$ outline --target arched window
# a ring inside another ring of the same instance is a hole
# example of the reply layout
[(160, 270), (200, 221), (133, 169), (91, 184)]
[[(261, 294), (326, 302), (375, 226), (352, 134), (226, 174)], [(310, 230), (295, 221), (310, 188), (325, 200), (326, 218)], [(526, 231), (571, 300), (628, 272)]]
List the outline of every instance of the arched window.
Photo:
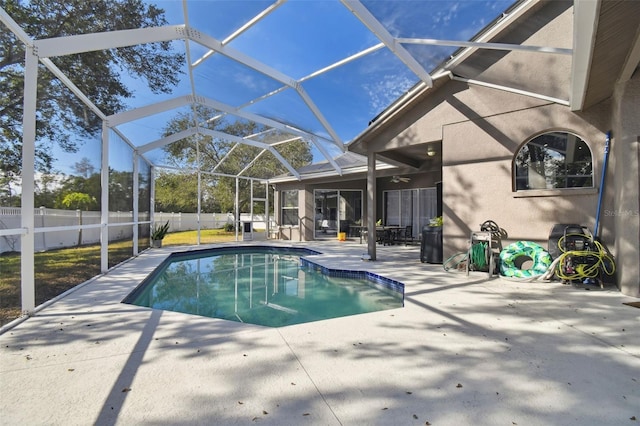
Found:
[(559, 189), (566, 188), (593, 188), (593, 171), (591, 151), (586, 143), (579, 137), (573, 134), (565, 132), (550, 132), (538, 136), (523, 145), (515, 157), (514, 168), (515, 190)]

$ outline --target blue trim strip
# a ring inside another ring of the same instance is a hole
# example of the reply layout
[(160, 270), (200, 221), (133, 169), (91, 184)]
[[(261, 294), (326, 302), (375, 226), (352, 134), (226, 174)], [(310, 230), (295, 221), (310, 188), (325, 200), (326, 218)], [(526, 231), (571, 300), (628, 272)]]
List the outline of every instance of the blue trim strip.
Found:
[(404, 283), (367, 271), (353, 270), (333, 269), (319, 265), (305, 258), (301, 258), (300, 261), (302, 267), (308, 267), (316, 270), (320, 270), (325, 275), (333, 277), (361, 279), (365, 279), (380, 287), (384, 290), (389, 290), (402, 296), (403, 307), (404, 305)]

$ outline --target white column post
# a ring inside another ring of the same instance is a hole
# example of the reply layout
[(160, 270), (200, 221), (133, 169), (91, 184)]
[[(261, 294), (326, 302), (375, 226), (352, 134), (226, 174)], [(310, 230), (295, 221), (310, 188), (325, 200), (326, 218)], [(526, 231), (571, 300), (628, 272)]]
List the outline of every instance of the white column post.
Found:
[(105, 274), (108, 270), (108, 247), (109, 231), (108, 227), (109, 223), (109, 129), (106, 121), (103, 120), (102, 133), (102, 147), (101, 170), (101, 256), (101, 272)]
[(236, 227), (236, 241), (238, 241), (238, 239), (239, 229), (241, 225), (240, 220), (239, 196), (239, 179), (236, 175), (235, 184), (235, 208), (236, 216), (235, 220), (236, 224), (235, 229)]
[(22, 314), (31, 315), (35, 309), (35, 242), (34, 225), (35, 153), (36, 123), (37, 88), (38, 72), (38, 59), (31, 46), (26, 46), (25, 53), (24, 88), (23, 123), (22, 168), (21, 174), (22, 182), (21, 207), (21, 225), (27, 232), (21, 236), (21, 286)]
[(196, 242), (199, 246), (201, 242), (201, 200), (202, 196), (201, 191), (201, 175), (200, 166), (198, 163), (197, 178), (197, 234), (197, 240)]
[(133, 156), (133, 216), (132, 221), (134, 222), (133, 227), (133, 256), (137, 255), (139, 251), (138, 242), (139, 234), (138, 230), (139, 226), (138, 222), (139, 214), (139, 160), (137, 151), (133, 151)]
[(368, 152), (367, 191), (367, 239), (368, 253), (372, 261), (376, 260), (376, 210), (377, 206), (376, 187), (376, 152)]
[(201, 190), (201, 160), (200, 145), (201, 137), (196, 137), (197, 173), (197, 241), (197, 245), (200, 245), (201, 241), (201, 201), (202, 197)]
[(150, 200), (149, 213), (150, 211), (149, 217), (150, 223), (149, 227), (151, 231), (154, 222), (155, 212), (155, 183), (156, 169), (153, 165), (150, 168)]
[(272, 233), (271, 234), (270, 224), (271, 218), (270, 214), (269, 191), (269, 183), (268, 180), (265, 184), (265, 218), (266, 238), (270, 240)]
[(254, 212), (254, 208), (253, 203), (254, 205), (253, 194), (253, 183), (254, 183), (252, 179), (247, 180), (250, 184), (250, 221), (251, 231), (253, 234), (253, 228)]

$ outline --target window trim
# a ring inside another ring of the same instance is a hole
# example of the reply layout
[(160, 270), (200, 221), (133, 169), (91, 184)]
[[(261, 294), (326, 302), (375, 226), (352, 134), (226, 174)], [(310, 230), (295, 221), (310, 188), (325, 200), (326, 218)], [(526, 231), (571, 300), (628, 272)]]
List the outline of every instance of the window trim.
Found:
[[(589, 141), (576, 132), (565, 129), (555, 129), (551, 128), (535, 134), (526, 139), (523, 143), (518, 146), (513, 155), (511, 163), (511, 182), (513, 198), (539, 197), (560, 196), (588, 195), (597, 193), (598, 189), (596, 185), (596, 180), (597, 164), (593, 149)], [(563, 133), (570, 134), (582, 140), (589, 150), (591, 161), (591, 186), (587, 187), (541, 188), (535, 189), (517, 189), (516, 163), (517, 157), (521, 150), (529, 143), (539, 137), (550, 133)]]
[(598, 193), (598, 188), (592, 187), (587, 187), (585, 188), (567, 188), (545, 189), (519, 190), (513, 192), (513, 198), (541, 197), (562, 196), (567, 196), (590, 195)]

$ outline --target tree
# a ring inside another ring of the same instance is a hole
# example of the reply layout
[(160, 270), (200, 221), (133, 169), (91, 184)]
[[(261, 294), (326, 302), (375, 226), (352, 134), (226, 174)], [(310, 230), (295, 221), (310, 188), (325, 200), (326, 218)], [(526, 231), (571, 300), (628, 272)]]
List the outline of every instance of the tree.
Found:
[[(196, 135), (170, 144), (164, 148), (174, 166), (181, 168), (196, 168), (198, 164), (197, 152), (200, 156), (200, 170), (205, 171), (202, 175), (203, 200), (220, 212), (233, 211), (235, 200), (235, 178), (226, 176), (218, 176), (205, 172), (213, 170), (217, 173), (235, 176), (249, 166), (244, 175), (266, 179), (289, 171), (271, 152), (262, 153), (263, 148), (242, 144), (223, 139), (213, 138), (207, 135)], [(254, 122), (242, 121), (232, 121), (224, 119), (207, 120), (216, 115), (216, 111), (200, 106), (196, 110), (200, 119), (199, 126), (236, 136), (261, 133), (267, 128)], [(297, 140), (274, 146), (276, 150), (295, 168), (308, 164), (313, 160), (309, 143), (301, 140)], [(195, 188), (188, 193), (183, 186), (172, 184), (173, 188), (163, 188), (173, 193), (163, 192), (156, 192), (156, 203), (163, 203), (170, 199), (175, 204), (175, 199), (181, 199), (182, 204), (197, 205), (197, 199), (190, 194), (195, 194)], [(196, 126), (191, 113), (180, 113), (169, 122), (163, 132), (165, 136)], [(240, 211), (248, 212), (250, 208), (250, 180), (239, 179)], [(283, 138), (279, 131), (268, 132), (263, 142), (269, 143)]]
[(74, 171), (79, 175), (85, 178), (87, 178), (92, 175), (95, 171), (95, 166), (92, 164), (90, 159), (84, 156), (80, 161), (75, 163), (73, 167)]
[(83, 222), (82, 217), (82, 210), (88, 210), (91, 205), (96, 203), (96, 200), (88, 194), (76, 192), (72, 192), (65, 195), (63, 199), (62, 204), (67, 208), (77, 209), (79, 212), (79, 227), (78, 240), (77, 245), (80, 246), (82, 242), (82, 226)]
[(63, 180), (60, 187), (56, 192), (53, 208), (64, 208), (65, 206), (63, 202), (65, 195), (71, 192), (78, 192), (88, 194), (96, 203), (88, 208), (91, 210), (100, 210), (101, 188), (100, 176), (97, 172), (86, 178), (79, 176), (69, 176)]
[[(121, 80), (120, 71), (145, 80), (153, 93), (169, 93), (177, 83), (184, 57), (172, 51), (169, 41), (129, 47), (50, 58), (107, 116), (122, 110), (133, 93)], [(140, 0), (24, 0), (0, 0), (0, 5), (34, 40), (81, 34), (166, 25), (163, 10)], [(58, 80), (42, 66), (38, 78), (37, 130), (36, 165), (38, 171), (50, 172), (53, 160), (49, 145), (55, 143), (68, 152), (76, 152), (81, 139), (101, 131), (101, 121)], [(4, 27), (0, 33), (0, 135), (0, 177), (11, 180), (20, 173), (22, 136), (24, 45), (9, 31)]]
[(65, 195), (63, 199), (62, 204), (67, 208), (89, 211), (89, 207), (96, 203), (96, 200), (88, 194), (76, 192), (72, 192)]
[(16, 195), (15, 189), (12, 186), (15, 182), (13, 178), (4, 174), (0, 172), (0, 205), (8, 207), (20, 207), (20, 197)]
[(34, 198), (35, 206), (53, 207), (55, 200), (57, 188), (60, 186), (60, 175), (44, 173), (34, 182), (36, 183), (35, 187)]
[(109, 172), (109, 211), (130, 212), (133, 208), (133, 174), (128, 171), (117, 171), (110, 169)]
[(155, 189), (155, 197), (156, 201), (155, 210), (161, 212), (177, 212), (192, 213), (197, 211), (197, 175), (192, 173), (188, 174), (184, 173), (176, 174), (178, 173), (159, 172), (156, 178)]

